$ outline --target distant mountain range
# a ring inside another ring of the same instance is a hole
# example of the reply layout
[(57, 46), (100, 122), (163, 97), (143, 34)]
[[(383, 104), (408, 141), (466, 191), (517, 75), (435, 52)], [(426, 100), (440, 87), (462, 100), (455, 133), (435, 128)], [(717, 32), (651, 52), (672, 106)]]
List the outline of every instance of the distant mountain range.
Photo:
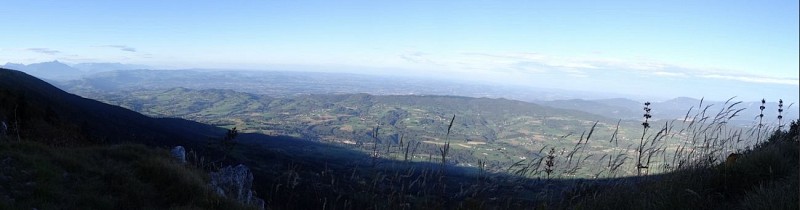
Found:
[(473, 97), (505, 98), (525, 101), (582, 98), (596, 98), (602, 94), (560, 90), (540, 89), (535, 89), (512, 86), (506, 86), (479, 84), (456, 81), (450, 81), (422, 78), (379, 76), (343, 73), (280, 71), (246, 71), (224, 70), (207, 70), (196, 69), (192, 70), (136, 70), (105, 72), (90, 75), (78, 80), (59, 82), (59, 86), (66, 90), (77, 93), (90, 92), (104, 92), (137, 89), (160, 89), (181, 87), (195, 89), (228, 89), (245, 92), (280, 97), (308, 94), (341, 94), (364, 93), (375, 95), (451, 95)]
[(147, 69), (151, 67), (144, 65), (127, 64), (117, 63), (79, 63), (72, 65), (72, 67), (88, 73), (95, 73), (111, 71), (123, 70)]
[(0, 66), (4, 68), (18, 70), (39, 78), (50, 80), (61, 81), (78, 79), (85, 76), (95, 73), (120, 70), (145, 69), (149, 67), (142, 65), (136, 65), (116, 63), (81, 63), (70, 65), (55, 60), (50, 62), (35, 63), (26, 65), (24, 64), (10, 63)]
[(18, 70), (43, 79), (56, 80), (64, 80), (75, 79), (80, 78), (84, 73), (80, 70), (72, 67), (63, 63), (56, 61), (51, 62), (37, 63), (26, 65), (22, 64), (8, 63), (1, 67), (5, 68)]

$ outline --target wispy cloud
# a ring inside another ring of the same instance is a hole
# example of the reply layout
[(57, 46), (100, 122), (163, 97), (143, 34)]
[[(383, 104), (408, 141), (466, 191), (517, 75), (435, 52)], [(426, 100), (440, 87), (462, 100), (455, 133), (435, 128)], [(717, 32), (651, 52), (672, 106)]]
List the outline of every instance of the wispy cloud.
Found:
[(649, 60), (628, 60), (553, 56), (539, 53), (502, 53), (498, 54), (469, 52), (460, 54), (462, 62), (459, 62), (462, 66), (496, 72), (503, 69), (510, 69), (526, 71), (530, 73), (536, 73), (549, 72), (553, 73), (560, 72), (563, 76), (580, 77), (590, 77), (594, 75), (613, 73), (627, 74), (632, 73), (666, 78), (699, 79), (709, 79), (732, 80), (751, 83), (761, 83), (791, 85), (798, 85), (798, 78), (777, 78), (765, 76), (749, 75), (717, 69), (710, 69), (686, 67)]
[(479, 53), (462, 53), (462, 55), (467, 57), (472, 60), (478, 59), (481, 60), (491, 60), (495, 63), (501, 63), (516, 66), (535, 66), (560, 69), (596, 69), (600, 67), (586, 60), (559, 57), (536, 53), (527, 53), (507, 53), (501, 54)]
[(569, 73), (571, 74), (566, 74), (571, 77), (584, 78), (589, 78), (590, 76), (586, 74), (581, 74)]
[(118, 49), (123, 51), (132, 52), (137, 52), (137, 50), (135, 48), (124, 45), (103, 45), (99, 47), (105, 47)]
[(418, 64), (431, 64), (435, 63), (429, 58), (428, 59), (428, 54), (427, 54), (423, 52), (415, 51), (413, 52), (409, 52), (402, 54), (399, 55), (401, 59), (402, 59), (408, 62)]
[(52, 49), (46, 48), (28, 48), (24, 50), (26, 50), (37, 53), (45, 54), (49, 55), (53, 55), (61, 53), (60, 51)]
[(733, 80), (746, 82), (757, 83), (766, 83), (777, 84), (792, 85), (796, 85), (794, 86), (800, 85), (800, 80), (796, 79), (778, 78), (761, 77), (757, 76), (749, 75), (748, 76), (742, 75), (729, 75), (712, 74), (704, 75), (700, 77), (718, 79)]
[(680, 72), (671, 72), (661, 71), (658, 71), (651, 73), (657, 76), (670, 77), (687, 77), (688, 75), (684, 73)]

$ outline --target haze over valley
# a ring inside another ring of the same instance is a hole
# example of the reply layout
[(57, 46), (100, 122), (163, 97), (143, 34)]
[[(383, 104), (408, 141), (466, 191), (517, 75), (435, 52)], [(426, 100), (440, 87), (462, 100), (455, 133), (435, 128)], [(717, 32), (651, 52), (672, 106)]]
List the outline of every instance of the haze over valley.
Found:
[[(493, 161), (488, 169), (500, 171), (516, 161), (545, 156), (541, 150), (548, 147), (567, 148), (576, 142), (566, 137), (591, 131), (609, 141), (591, 146), (594, 158), (604, 157), (603, 151), (611, 151), (627, 147), (624, 153), (633, 156), (636, 151), (629, 148), (636, 143), (643, 113), (643, 100), (621, 98), (621, 94), (529, 88), (513, 85), (499, 85), (428, 78), (325, 72), (219, 70), (159, 70), (141, 69), (142, 65), (88, 63), (69, 65), (56, 61), (26, 65), (5, 65), (11, 67), (19, 67), (32, 74), (51, 79), (52, 83), (69, 92), (155, 117), (180, 118), (227, 128), (235, 127), (246, 133), (257, 133), (274, 136), (286, 136), (347, 146), (358, 145), (363, 152), (369, 151), (363, 144), (371, 142), (376, 134), (384, 144), (399, 144), (401, 137), (423, 143), (424, 150), (433, 153), (438, 145), (445, 141), (441, 134), (447, 133), (447, 122), (453, 114), (461, 121), (455, 124), (448, 139), (459, 142), (453, 151), (455, 165), (474, 166), (474, 162), (486, 158)], [(744, 101), (734, 96), (725, 101), (680, 97), (662, 101), (651, 101), (652, 122), (678, 124), (687, 125), (701, 109), (709, 114), (724, 115), (727, 124), (752, 133), (762, 104), (756, 101)], [(794, 104), (786, 100), (787, 111), (781, 114), (788, 119), (798, 118), (793, 108)], [(597, 176), (590, 169), (572, 176), (587, 177)], [(766, 118), (766, 125), (777, 126), (777, 119)], [(666, 147), (674, 149), (682, 145), (679, 141)], [(686, 133), (675, 133), (671, 138), (679, 139)], [(777, 102), (770, 101), (766, 106), (777, 107)], [(632, 175), (634, 171), (628, 170), (619, 175)], [(719, 155), (739, 149), (732, 147)], [(80, 68), (91, 65), (91, 70)], [(381, 132), (374, 134), (376, 128)]]

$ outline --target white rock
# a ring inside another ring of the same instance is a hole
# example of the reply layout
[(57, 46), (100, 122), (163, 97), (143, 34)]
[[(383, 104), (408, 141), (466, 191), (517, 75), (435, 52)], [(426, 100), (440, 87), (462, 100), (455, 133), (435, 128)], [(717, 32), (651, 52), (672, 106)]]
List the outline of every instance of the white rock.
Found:
[(178, 160), (183, 164), (186, 164), (186, 154), (185, 149), (181, 146), (177, 146), (171, 150), (171, 155)]
[(265, 201), (256, 197), (254, 192), (252, 190), (253, 175), (245, 165), (240, 164), (235, 167), (228, 166), (219, 170), (219, 171), (210, 173), (211, 180), (210, 187), (221, 196), (234, 199), (244, 204), (259, 207), (259, 209), (264, 209)]

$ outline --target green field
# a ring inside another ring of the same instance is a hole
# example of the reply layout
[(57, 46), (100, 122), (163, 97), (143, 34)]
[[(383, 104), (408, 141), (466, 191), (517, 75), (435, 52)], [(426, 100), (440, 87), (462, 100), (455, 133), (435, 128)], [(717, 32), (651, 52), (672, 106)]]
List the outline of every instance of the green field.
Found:
[[(588, 178), (602, 176), (623, 176), (636, 174), (635, 163), (638, 159), (640, 143), (650, 142), (648, 154), (649, 165), (658, 166), (650, 172), (658, 173), (675, 164), (673, 157), (684, 149), (698, 136), (692, 136), (691, 127), (699, 127), (687, 121), (669, 121), (655, 122), (643, 142), (641, 122), (617, 120), (573, 110), (551, 108), (514, 100), (444, 96), (376, 96), (364, 94), (322, 95), (302, 95), (284, 98), (276, 98), (227, 90), (197, 90), (176, 88), (164, 90), (147, 90), (119, 92), (115, 94), (91, 96), (107, 103), (124, 107), (155, 117), (178, 117), (228, 128), (235, 127), (246, 133), (258, 133), (276, 136), (289, 136), (349, 147), (367, 153), (379, 146), (385, 158), (401, 158), (401, 148), (412, 144), (415, 152), (411, 157), (416, 160), (437, 162), (437, 152), (448, 141), (451, 145), (449, 164), (476, 168), (478, 162), (485, 162), (489, 171), (504, 172), (517, 165), (541, 160), (552, 147), (561, 155), (581, 154), (564, 160), (571, 168), (565, 168), (562, 176)], [(735, 127), (718, 127), (728, 139), (744, 135)], [(742, 148), (729, 146), (713, 152), (718, 158)], [(452, 116), (456, 116), (449, 136), (445, 136)], [(572, 166), (578, 162), (591, 163), (581, 167)], [(729, 111), (725, 113), (713, 113), (709, 112), (702, 115), (722, 114), (731, 115)], [(376, 138), (372, 136), (374, 129), (378, 130)], [(613, 166), (624, 163), (626, 167)], [(580, 153), (570, 151), (580, 149)], [(715, 124), (709, 120), (706, 124)]]

